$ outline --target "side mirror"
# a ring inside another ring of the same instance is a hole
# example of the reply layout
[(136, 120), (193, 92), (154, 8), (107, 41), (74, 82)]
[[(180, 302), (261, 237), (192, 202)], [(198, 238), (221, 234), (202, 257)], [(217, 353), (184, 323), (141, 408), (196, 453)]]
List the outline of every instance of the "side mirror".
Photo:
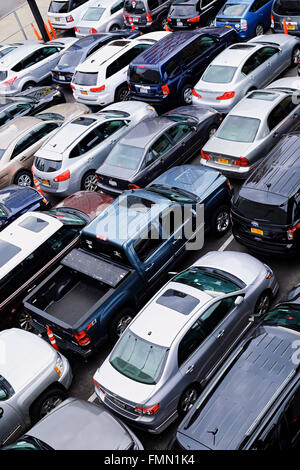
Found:
[(244, 298), (243, 296), (238, 296), (235, 300), (235, 306), (237, 306), (241, 304), (242, 302), (243, 304)]

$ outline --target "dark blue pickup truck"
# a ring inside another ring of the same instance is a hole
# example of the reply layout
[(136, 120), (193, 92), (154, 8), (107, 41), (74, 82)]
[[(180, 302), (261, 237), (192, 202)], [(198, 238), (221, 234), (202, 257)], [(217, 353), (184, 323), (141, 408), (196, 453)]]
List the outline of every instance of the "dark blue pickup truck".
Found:
[[(48, 324), (53, 332), (59, 347), (87, 357), (103, 342), (108, 339), (115, 341), (128, 325), (134, 316), (150, 297), (162, 285), (169, 268), (185, 250), (195, 243), (197, 249), (201, 249), (204, 241), (204, 204), (199, 194), (184, 190), (186, 178), (189, 182), (189, 189), (198, 188), (212, 203), (208, 205), (212, 216), (218, 208), (230, 205), (231, 191), (227, 184), (227, 179), (215, 170), (207, 171), (204, 167), (188, 165), (180, 168), (181, 178), (178, 178), (178, 187), (168, 191), (168, 185), (156, 183), (145, 190), (139, 189), (124, 192), (99, 216), (82, 230), (80, 247), (72, 250), (61, 262), (59, 267), (28, 295), (24, 301), (25, 308), (32, 318), (31, 323), (34, 329), (44, 335)], [(199, 178), (207, 182), (201, 184), (195, 176), (195, 171)], [(209, 227), (205, 214), (205, 226)]]

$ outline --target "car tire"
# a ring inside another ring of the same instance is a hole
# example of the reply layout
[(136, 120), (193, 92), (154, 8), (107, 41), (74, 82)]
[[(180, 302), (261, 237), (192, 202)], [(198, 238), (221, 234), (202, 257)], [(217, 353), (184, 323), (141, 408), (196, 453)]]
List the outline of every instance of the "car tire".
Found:
[(33, 186), (33, 179), (32, 174), (28, 171), (24, 170), (21, 170), (15, 175), (14, 180), (14, 184), (24, 187), (27, 186)]
[(254, 313), (260, 315), (260, 316), (264, 316), (267, 312), (269, 309), (271, 301), (271, 296), (270, 292), (266, 291), (264, 291), (259, 297), (256, 303)]
[(26, 331), (33, 331), (33, 328), (30, 323), (32, 317), (24, 308), (20, 308), (15, 315), (15, 317), (14, 322), (16, 327)]
[(117, 24), (113, 24), (109, 29), (109, 32), (116, 31), (118, 31), (120, 28), (121, 27)]
[(229, 230), (231, 226), (230, 213), (230, 207), (226, 205), (222, 205), (215, 211), (212, 217), (211, 226), (211, 230), (213, 234), (217, 237), (221, 237)]
[(178, 413), (180, 417), (182, 417), (186, 415), (186, 414), (196, 401), (199, 395), (199, 388), (196, 384), (192, 384), (183, 392), (180, 398), (178, 405)]
[(298, 64), (298, 59), (300, 56), (300, 48), (299, 46), (295, 46), (297, 47), (294, 47), (292, 54), (291, 61), (291, 66), (297, 66)]
[(34, 424), (45, 416), (67, 398), (67, 394), (65, 390), (57, 386), (53, 386), (44, 392), (37, 398), (33, 404), (30, 409), (30, 415), (32, 424)]
[(210, 127), (207, 134), (208, 135), (208, 139), (209, 139), (214, 136), (215, 132), (217, 131), (218, 127), (217, 125), (214, 125)]
[(28, 89), (32, 88), (36, 86), (36, 83), (32, 81), (30, 81), (26, 83), (25, 84), (24, 86), (23, 84), (22, 91), (24, 91)]
[(264, 29), (263, 25), (259, 23), (259, 25), (258, 23), (255, 29), (255, 36), (259, 36), (264, 34)]
[(115, 93), (115, 102), (124, 101), (128, 101), (129, 99), (129, 92), (127, 83), (122, 85), (118, 88), (117, 89)]
[(117, 314), (111, 322), (109, 328), (109, 336), (112, 342), (114, 343), (120, 338), (124, 331), (135, 316), (135, 312), (131, 308), (127, 307), (120, 311), (118, 315)]
[(94, 193), (97, 189), (97, 181), (96, 177), (95, 172), (96, 171), (90, 170), (83, 176), (81, 184), (81, 190), (88, 191), (94, 191)]
[(193, 87), (190, 85), (188, 84), (184, 86), (181, 93), (181, 97), (180, 101), (183, 106), (192, 104), (192, 93)]

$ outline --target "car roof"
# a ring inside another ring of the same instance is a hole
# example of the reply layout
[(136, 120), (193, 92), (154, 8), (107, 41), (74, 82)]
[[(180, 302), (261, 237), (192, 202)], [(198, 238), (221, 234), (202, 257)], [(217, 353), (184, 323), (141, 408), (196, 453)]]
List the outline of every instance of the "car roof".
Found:
[(42, 200), (43, 198), (39, 192), (33, 188), (24, 186), (10, 185), (5, 188), (0, 190), (0, 203), (9, 211), (10, 215), (15, 213), (19, 211), (21, 207), (26, 207), (28, 204)]
[[(265, 195), (267, 192), (271, 198), (273, 194), (281, 196), (285, 199), (296, 193), (299, 189), (300, 175), (300, 163), (299, 159), (300, 141), (300, 132), (284, 135), (273, 149), (269, 153), (265, 159), (252, 174), (242, 187), (239, 194), (243, 197), (251, 195), (255, 196), (256, 191), (263, 191)], [(253, 190), (249, 194), (249, 190)]]
[(42, 121), (40, 119), (30, 116), (25, 116), (23, 117), (16, 118), (1, 127), (0, 132), (0, 139), (1, 141), (0, 146), (3, 146), (2, 142), (5, 143), (5, 148), (7, 149), (11, 143), (18, 139), (23, 132), (30, 130), (38, 124), (42, 124)]
[[(25, 214), (20, 216), (7, 227), (0, 232), (0, 241), (6, 242), (12, 244), (21, 249), (18, 253), (9, 260), (2, 266), (0, 268), (0, 279), (1, 279), (43, 243), (63, 226), (62, 222), (55, 218), (40, 212), (28, 212)], [(31, 217), (47, 222), (46, 226), (37, 233), (20, 226)]]
[[(251, 92), (247, 95), (235, 105), (229, 113), (228, 116), (234, 115), (235, 116), (239, 116), (251, 118), (257, 118), (263, 121), (268, 115), (277, 105), (284, 97), (288, 96), (288, 93), (280, 90), (269, 90), (263, 89), (261, 90), (255, 90)], [(271, 97), (273, 94), (274, 100), (254, 98), (259, 95), (261, 98), (263, 94), (267, 97)]]
[(300, 339), (300, 334), (284, 328), (266, 326), (253, 334), (252, 340), (247, 342), (230, 357), (235, 356), (224, 374), (220, 378), (210, 393), (204, 393), (193, 409), (196, 414), (194, 418), (192, 412), (186, 419), (179, 431), (207, 448), (214, 450), (229, 450), (238, 449), (244, 440), (251, 436), (253, 431), (268, 411), (278, 396), (281, 390), (286, 383), (295, 373), (298, 366), (291, 358), (295, 351), (292, 347), (293, 341)]
[(51, 46), (51, 43), (37, 43), (31, 42), (28, 44), (26, 44), (18, 46), (13, 52), (13, 54), (8, 54), (1, 58), (0, 61), (0, 69), (6, 68), (18, 62), (26, 57), (26, 56), (34, 51), (46, 46)]
[(231, 45), (217, 55), (213, 60), (210, 65), (222, 65), (226, 66), (238, 67), (242, 64), (256, 51), (263, 47), (263, 45), (255, 44), (251, 44), (247, 43), (236, 43)]
[(140, 122), (129, 131), (119, 142), (123, 144), (135, 146), (136, 147), (145, 148), (149, 142), (151, 142), (157, 135), (157, 137), (161, 135), (163, 131), (175, 124), (175, 123), (167, 118), (163, 117), (155, 117), (146, 119)]

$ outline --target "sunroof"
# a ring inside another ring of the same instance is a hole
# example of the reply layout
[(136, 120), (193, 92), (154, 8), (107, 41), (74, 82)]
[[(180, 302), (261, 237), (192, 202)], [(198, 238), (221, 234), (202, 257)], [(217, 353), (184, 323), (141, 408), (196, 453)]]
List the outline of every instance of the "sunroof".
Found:
[(279, 96), (273, 93), (264, 92), (254, 91), (256, 92), (252, 92), (249, 96), (248, 94), (247, 99), (256, 99), (266, 101), (273, 101)]
[(232, 46), (230, 46), (230, 49), (248, 49), (256, 47), (254, 46), (256, 45), (246, 44), (236, 44)]
[(177, 311), (178, 312), (186, 315), (190, 314), (195, 307), (199, 304), (199, 300), (191, 295), (172, 289), (168, 289), (157, 299), (156, 303)]
[(32, 232), (37, 233), (41, 232), (43, 229), (49, 225), (50, 224), (46, 221), (37, 217), (31, 216), (30, 216), (26, 218), (21, 222), (17, 225), (28, 230)]

